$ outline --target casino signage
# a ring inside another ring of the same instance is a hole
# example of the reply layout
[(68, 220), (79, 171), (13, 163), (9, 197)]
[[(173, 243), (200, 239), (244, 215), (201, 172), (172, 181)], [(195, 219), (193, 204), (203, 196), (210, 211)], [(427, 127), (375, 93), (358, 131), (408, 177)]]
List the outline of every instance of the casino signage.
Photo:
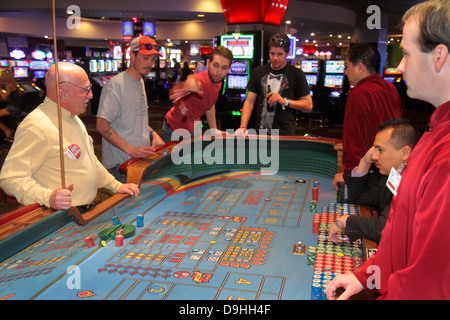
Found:
[(261, 23), (277, 25), (281, 25), (288, 4), (288, 0), (248, 0), (244, 1), (240, 0), (221, 0), (222, 7), (227, 24)]

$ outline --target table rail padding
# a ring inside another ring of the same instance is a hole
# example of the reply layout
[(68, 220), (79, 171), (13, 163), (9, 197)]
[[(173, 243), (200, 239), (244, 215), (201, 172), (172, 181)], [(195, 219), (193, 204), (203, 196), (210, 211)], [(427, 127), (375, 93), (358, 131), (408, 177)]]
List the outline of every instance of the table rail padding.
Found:
[(38, 220), (22, 226), (18, 230), (14, 230), (14, 233), (0, 240), (0, 262), (6, 259), (46, 236), (47, 235), (57, 230), (67, 224), (71, 219), (67, 214), (67, 210), (55, 211), (51, 209), (46, 209), (41, 207), (26, 215), (34, 215)]
[[(279, 144), (279, 151), (284, 155), (279, 157), (278, 171), (283, 172), (299, 172), (313, 174), (333, 178), (337, 171), (338, 167), (337, 153), (333, 146), (341, 141), (338, 140), (322, 138), (304, 137), (280, 137), (278, 142)], [(211, 165), (202, 161), (203, 152), (207, 146), (211, 144), (211, 141), (197, 141), (193, 139), (184, 143), (190, 143), (190, 157), (190, 163), (173, 164), (170, 157), (163, 157), (149, 167), (144, 178), (158, 178), (164, 175), (172, 175), (189, 173), (195, 175), (196, 173), (208, 171), (208, 169)], [(214, 170), (261, 170), (266, 165), (258, 161), (252, 164), (249, 160), (250, 149), (255, 141), (251, 141), (251, 138), (247, 137), (246, 139), (228, 138), (222, 140), (234, 139), (233, 144), (235, 150), (234, 155), (234, 160), (231, 164), (226, 162), (226, 151), (222, 153), (222, 159), (221, 163), (214, 163)], [(237, 163), (237, 151), (245, 153), (245, 159), (244, 163)], [(273, 142), (269, 136), (267, 139), (267, 147), (269, 151)], [(255, 158), (260, 161), (259, 150)], [(201, 143), (201, 148), (196, 147), (195, 143)], [(228, 147), (227, 142), (221, 142), (226, 146), (225, 151)], [(182, 144), (178, 144), (177, 148), (183, 148)], [(211, 152), (212, 157), (216, 157), (215, 152)], [(160, 173), (160, 168), (164, 168), (164, 173)], [(189, 149), (185, 144), (184, 150)], [(258, 145), (260, 141), (256, 141)], [(201, 150), (201, 154), (197, 151)]]
[[(0, 262), (6, 259), (12, 255), (24, 249), (43, 237), (57, 230), (71, 221), (73, 217), (79, 224), (84, 225), (95, 219), (97, 217), (130, 196), (126, 194), (115, 194), (82, 215), (75, 207), (68, 210), (59, 210), (57, 211), (34, 204), (20, 208), (7, 213), (3, 220), (4, 224), (0, 226)], [(172, 142), (157, 149), (155, 155), (141, 161), (136, 161), (130, 170), (129, 166), (128, 182), (132, 182), (140, 185), (148, 166), (154, 161), (164, 156), (163, 152), (171, 150), (176, 143)]]
[(18, 208), (8, 212), (0, 215), (0, 226), (1, 226), (22, 216), (25, 214), (30, 212), (40, 207), (39, 204), (35, 203), (33, 204), (27, 205), (18, 207)]

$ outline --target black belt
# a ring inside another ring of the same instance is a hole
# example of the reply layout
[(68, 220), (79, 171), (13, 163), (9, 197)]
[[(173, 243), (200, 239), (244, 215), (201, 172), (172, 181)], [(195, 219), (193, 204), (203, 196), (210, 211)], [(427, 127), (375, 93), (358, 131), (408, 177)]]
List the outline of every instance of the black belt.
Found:
[(86, 212), (94, 207), (95, 207), (95, 205), (93, 201), (91, 204), (85, 205), (76, 206), (76, 207), (80, 212), (82, 214)]

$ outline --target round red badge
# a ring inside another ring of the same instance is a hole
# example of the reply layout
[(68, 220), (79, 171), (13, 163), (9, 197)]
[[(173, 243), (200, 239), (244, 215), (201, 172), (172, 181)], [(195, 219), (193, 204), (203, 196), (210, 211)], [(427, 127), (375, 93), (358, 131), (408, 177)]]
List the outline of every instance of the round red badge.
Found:
[(79, 159), (81, 155), (81, 150), (79, 146), (75, 144), (72, 144), (67, 147), (67, 154), (70, 159), (75, 160)]

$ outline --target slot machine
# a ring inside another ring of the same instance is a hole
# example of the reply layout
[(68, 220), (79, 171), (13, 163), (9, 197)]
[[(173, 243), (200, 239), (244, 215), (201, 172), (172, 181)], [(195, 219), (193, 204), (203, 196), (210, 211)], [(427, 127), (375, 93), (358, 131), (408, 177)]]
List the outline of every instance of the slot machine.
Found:
[[(311, 89), (311, 92), (318, 85), (319, 81), (320, 72), (323, 65), (323, 62), (320, 60), (303, 60), (301, 63), (301, 70), (304, 72), (307, 82)], [(313, 97), (313, 92), (312, 95)]]
[(14, 102), (15, 106), (23, 112), (28, 113), (35, 109), (43, 100), (43, 96), (44, 94), (43, 89), (34, 82), (34, 75), (33, 70), (30, 66), (32, 61), (24, 60), (10, 60), (9, 65), (14, 75), (17, 85), (18, 91), (17, 89), (18, 96)]
[(216, 112), (219, 116), (216, 118), (220, 119), (222, 129), (234, 129), (239, 127), (242, 106), (247, 96), (247, 91), (246, 87), (249, 80), (254, 63), (255, 39), (255, 35), (251, 34), (228, 34), (220, 36), (220, 45), (230, 49), (233, 55), (233, 60), (229, 71), (224, 80), (223, 87), (216, 106)]
[(326, 91), (328, 95), (328, 104), (326, 110), (322, 112), (325, 113), (328, 119), (332, 118), (336, 122), (340, 122), (343, 115), (344, 110), (343, 106), (345, 105), (346, 97), (344, 90), (348, 81), (344, 75), (345, 71), (345, 60), (327, 60), (325, 62), (324, 75), (323, 86)]
[(331, 88), (332, 90), (329, 97), (335, 98), (339, 98), (342, 92), (343, 84), (344, 80), (345, 66), (345, 60), (329, 60), (325, 62), (325, 68), (324, 87)]
[(402, 73), (397, 70), (397, 68), (393, 67), (385, 67), (384, 70), (383, 74), (383, 78), (387, 81), (388, 81), (394, 84), (397, 83), (399, 83), (403, 81), (403, 78)]

